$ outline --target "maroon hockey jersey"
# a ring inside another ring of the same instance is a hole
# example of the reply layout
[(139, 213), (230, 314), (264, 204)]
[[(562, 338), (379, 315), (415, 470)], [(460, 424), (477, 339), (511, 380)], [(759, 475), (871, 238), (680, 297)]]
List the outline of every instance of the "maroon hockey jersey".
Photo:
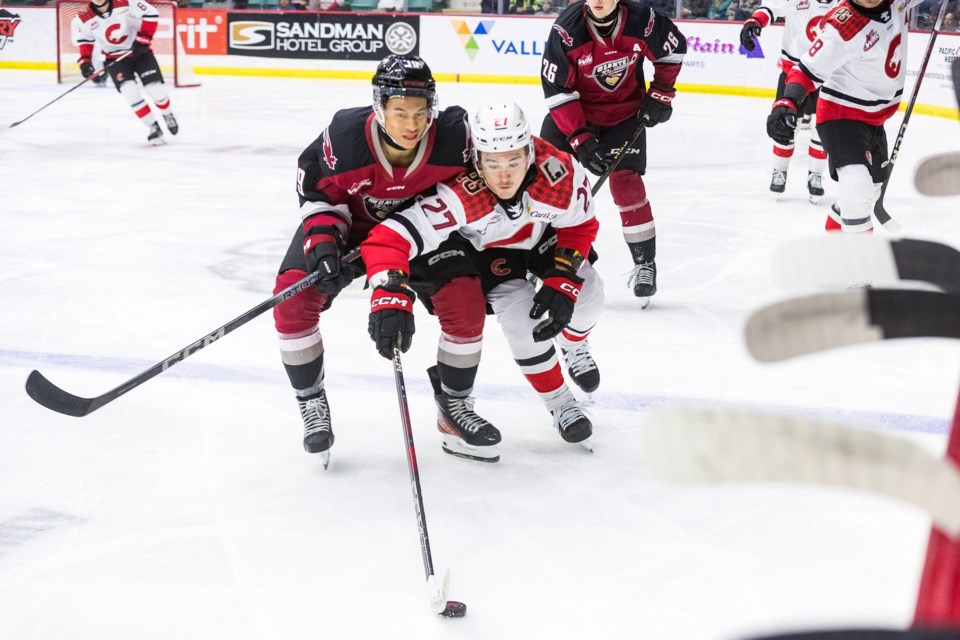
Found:
[(582, 0), (569, 5), (556, 20), (549, 35), (542, 61), (541, 80), (548, 108), (559, 129), (569, 137), (579, 132), (589, 123), (604, 126), (612, 126), (636, 115), (646, 92), (643, 64), (644, 57), (653, 62), (654, 73), (651, 85), (664, 91), (673, 90), (686, 50), (686, 38), (668, 17), (625, 0), (620, 2), (614, 12), (615, 20), (611, 35), (604, 38), (585, 14), (587, 7)]
[(356, 246), (366, 237), (371, 229), (394, 212), (409, 207), (417, 195), (444, 180), (463, 173), (470, 158), (470, 140), (465, 110), (457, 106), (443, 110), (420, 142), (413, 163), (407, 168), (393, 168), (384, 155), (379, 138), (378, 124), (371, 106), (337, 111), (328, 127), (299, 157), (297, 180), (301, 216), (306, 233), (315, 226), (332, 225), (340, 229), (349, 246)]

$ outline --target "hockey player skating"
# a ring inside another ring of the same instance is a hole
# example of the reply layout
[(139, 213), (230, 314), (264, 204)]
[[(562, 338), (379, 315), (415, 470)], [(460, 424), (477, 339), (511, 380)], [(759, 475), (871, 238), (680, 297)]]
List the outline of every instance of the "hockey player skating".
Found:
[[(338, 293), (364, 271), (358, 263), (341, 268), (341, 256), (367, 238), (368, 233), (393, 212), (410, 205), (414, 197), (440, 181), (461, 174), (469, 160), (469, 136), (466, 113), (458, 106), (439, 111), (434, 79), (428, 66), (419, 57), (392, 55), (380, 62), (373, 78), (373, 105), (338, 111), (322, 134), (300, 155), (297, 182), (301, 220), (276, 278), (275, 294), (318, 268), (325, 278), (319, 284), (275, 307), (274, 316), (282, 359), (297, 398), (304, 425), (304, 447), (307, 452), (323, 454), (325, 465), (334, 441), (330, 410), (324, 387), (324, 348), (318, 324), (321, 312), (328, 310)], [(443, 391), (437, 396), (440, 423), (450, 423), (473, 434), (478, 441), (494, 445), (501, 438), (497, 429), (473, 411), (472, 390), (480, 359), (485, 304), (476, 268), (458, 248), (464, 239), (453, 238), (436, 252), (421, 257), (412, 264), (411, 282), (423, 303), (437, 315), (441, 329), (437, 363)], [(409, 341), (399, 345), (406, 352)]]
[[(785, 20), (781, 45), (781, 71), (777, 86), (777, 98), (782, 97), (788, 74), (819, 33), (827, 13), (840, 0), (764, 0), (760, 7), (745, 21), (740, 34), (741, 43), (747, 51), (753, 51), (762, 29), (781, 17)], [(815, 116), (818, 92), (812, 92), (800, 107), (803, 111), (800, 126), (811, 130), (808, 151), (809, 160), (807, 179), (807, 188), (811, 202), (817, 203), (824, 194), (822, 175), (826, 165), (826, 155), (817, 132)], [(773, 150), (774, 159), (770, 190), (777, 193), (783, 193), (785, 189), (789, 164), (794, 152), (795, 142), (792, 138), (788, 144), (774, 143)]]
[(148, 140), (156, 145), (162, 143), (163, 133), (150, 107), (143, 97), (135, 78), (139, 77), (144, 90), (162, 115), (170, 133), (176, 135), (179, 126), (170, 107), (170, 102), (158, 63), (150, 47), (158, 25), (158, 12), (152, 5), (142, 0), (93, 0), (85, 11), (79, 14), (80, 22), (78, 40), (80, 55), (78, 62), (83, 77), (87, 78), (96, 72), (92, 59), (95, 42), (99, 43), (107, 62), (115, 60), (128, 51), (132, 54), (111, 65), (108, 70), (116, 88), (127, 101), (139, 119), (149, 129)]
[[(438, 183), (435, 193), (377, 226), (361, 246), (369, 281), (374, 288), (369, 326), (371, 336), (381, 352), (397, 340), (407, 344), (412, 334), (414, 296), (406, 280), (421, 253), (434, 250), (457, 232), (469, 241), (464, 250), (479, 268), (484, 293), (499, 322), (517, 363), (552, 415), (554, 426), (565, 441), (580, 444), (592, 435), (592, 426), (565, 383), (553, 339), (563, 351), (572, 380), (588, 393), (597, 389), (601, 378), (586, 341), (602, 310), (603, 286), (598, 274), (584, 257), (589, 255), (598, 227), (586, 174), (570, 155), (533, 136), (522, 110), (514, 104), (482, 106), (471, 123), (475, 171)], [(456, 455), (488, 461), (499, 460), (494, 444), (479, 442), (469, 434), (451, 430), (444, 433), (444, 449)], [(543, 282), (538, 292), (527, 279), (529, 271)]]
[[(671, 20), (647, 7), (617, 0), (588, 0), (569, 4), (553, 25), (543, 54), (541, 80), (549, 111), (543, 123), (540, 136), (560, 149), (574, 153), (585, 168), (597, 175), (603, 174), (609, 166), (612, 150), (619, 149), (632, 138), (638, 126), (652, 127), (671, 119), (674, 87), (686, 48), (685, 37)], [(620, 214), (623, 235), (634, 263), (628, 284), (645, 307), (657, 290), (655, 222), (642, 177), (646, 169), (646, 135), (645, 130), (609, 177), (609, 189)], [(643, 58), (652, 60), (654, 72), (648, 91), (643, 72)]]
[(776, 100), (767, 122), (767, 132), (776, 143), (785, 144), (792, 140), (797, 122), (797, 108), (809, 94), (819, 87), (820, 95), (817, 110), (818, 130), (828, 156), (831, 176), (839, 182), (839, 201), (828, 213), (826, 227), (827, 231), (872, 232), (872, 211), (885, 176), (888, 148), (883, 125), (898, 109), (906, 78), (907, 11), (922, 0), (845, 0), (827, 14), (822, 31), (788, 75), (782, 97)]

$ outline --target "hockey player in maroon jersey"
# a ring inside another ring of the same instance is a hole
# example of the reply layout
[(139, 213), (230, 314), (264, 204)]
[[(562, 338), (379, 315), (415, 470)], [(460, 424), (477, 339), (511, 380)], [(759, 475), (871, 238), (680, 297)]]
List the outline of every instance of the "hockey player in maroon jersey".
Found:
[[(685, 37), (671, 20), (647, 7), (620, 0), (588, 0), (569, 4), (553, 25), (543, 54), (541, 80), (549, 112), (543, 123), (540, 136), (560, 149), (575, 153), (582, 165), (597, 176), (608, 168), (612, 152), (631, 139), (638, 126), (652, 127), (671, 119), (675, 84), (686, 48)], [(645, 130), (609, 177), (610, 192), (620, 214), (623, 235), (635, 264), (628, 283), (644, 308), (656, 291), (656, 233), (653, 215), (642, 176), (646, 169), (646, 135)], [(643, 58), (652, 61), (654, 72), (648, 91), (643, 72)]]
[[(373, 105), (338, 111), (322, 134), (300, 155), (297, 181), (302, 223), (298, 228), (277, 275), (275, 293), (319, 269), (324, 278), (314, 287), (278, 305), (273, 311), (283, 362), (298, 401), (304, 425), (304, 448), (311, 453), (321, 453), (325, 465), (334, 439), (328, 401), (324, 389), (324, 348), (317, 321), (341, 290), (364, 272), (360, 263), (341, 267), (341, 256), (367, 238), (368, 233), (394, 211), (409, 206), (416, 196), (440, 181), (462, 173), (469, 158), (469, 136), (466, 112), (457, 106), (439, 112), (434, 80), (429, 68), (420, 57), (392, 55), (381, 61), (373, 78)], [(410, 284), (439, 319), (441, 332), (437, 363), (443, 391), (436, 396), (441, 421), (466, 431), (478, 442), (495, 444), (501, 438), (496, 428), (474, 412), (471, 394), (480, 359), (485, 304), (477, 271), (460, 248), (466, 242), (457, 236), (436, 251), (413, 262)], [(398, 328), (412, 335), (413, 325)], [(390, 349), (383, 348), (380, 353), (391, 358)], [(409, 340), (399, 345), (406, 352)]]
[(825, 24), (819, 35), (787, 77), (783, 96), (776, 100), (767, 122), (768, 135), (781, 145), (792, 139), (797, 122), (797, 109), (807, 95), (819, 87), (820, 95), (817, 110), (818, 130), (829, 158), (830, 175), (839, 182), (839, 201), (828, 213), (826, 227), (827, 231), (872, 232), (872, 212), (886, 173), (888, 150), (883, 124), (898, 110), (906, 78), (907, 11), (923, 0), (845, 0), (826, 15)]
[[(753, 51), (762, 29), (781, 17), (785, 21), (781, 45), (780, 75), (777, 87), (777, 98), (782, 97), (787, 75), (820, 32), (826, 14), (840, 0), (764, 0), (760, 7), (745, 21), (740, 34), (741, 43), (747, 51)], [(801, 106), (803, 113), (800, 125), (810, 127), (809, 158), (807, 184), (810, 201), (816, 203), (823, 194), (822, 174), (826, 166), (826, 156), (816, 129), (816, 121), (812, 116), (815, 112), (818, 92), (811, 93)], [(773, 150), (774, 159), (770, 190), (779, 193), (785, 192), (788, 167), (794, 152), (795, 143), (792, 139), (789, 144), (774, 143)]]
[[(163, 133), (153, 113), (141, 93), (135, 77), (140, 78), (144, 90), (162, 115), (170, 134), (177, 135), (178, 123), (170, 107), (170, 102), (156, 58), (150, 47), (158, 25), (158, 11), (145, 0), (93, 0), (87, 9), (79, 15), (78, 43), (80, 52), (79, 67), (85, 79), (96, 71), (91, 59), (95, 41), (100, 44), (107, 63), (115, 60), (108, 70), (117, 89), (130, 105), (136, 115), (149, 129), (148, 140), (155, 144), (163, 143)], [(120, 60), (116, 59), (129, 52), (128, 56)]]
[[(586, 341), (603, 308), (603, 286), (598, 274), (584, 257), (589, 255), (598, 229), (588, 178), (572, 157), (533, 135), (521, 109), (515, 103), (482, 106), (471, 123), (475, 171), (438, 183), (435, 194), (426, 196), (411, 208), (400, 211), (372, 230), (361, 248), (370, 284), (374, 287), (370, 318), (370, 335), (381, 351), (398, 340), (405, 342), (411, 338), (401, 327), (413, 326), (412, 295), (406, 283), (419, 254), (436, 249), (457, 232), (469, 241), (465, 252), (478, 265), (484, 293), (501, 326), (516, 361), (553, 416), (554, 426), (565, 442), (582, 443), (592, 435), (592, 426), (565, 383), (553, 340), (560, 344), (573, 382), (589, 393), (599, 387), (600, 375)], [(457, 434), (445, 433), (443, 447), (448, 453), (491, 462), (500, 459), (493, 444), (481, 447)], [(527, 279), (530, 272), (543, 281), (538, 292)]]

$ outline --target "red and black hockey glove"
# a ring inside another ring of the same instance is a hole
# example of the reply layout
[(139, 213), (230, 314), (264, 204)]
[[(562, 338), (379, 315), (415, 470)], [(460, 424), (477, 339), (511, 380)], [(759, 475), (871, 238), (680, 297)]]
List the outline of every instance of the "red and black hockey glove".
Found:
[[(584, 281), (574, 271), (564, 267), (564, 263), (557, 259), (558, 268), (548, 270), (543, 276), (543, 284), (534, 296), (529, 318), (539, 319), (549, 310), (550, 316), (534, 328), (533, 337), (536, 342), (548, 341), (558, 335), (571, 321), (575, 305)], [(578, 267), (582, 262), (582, 257), (571, 266)]]
[(667, 121), (671, 118), (673, 109), (672, 105), (672, 101), (675, 97), (676, 93), (674, 89), (664, 90), (651, 85), (642, 104), (637, 116), (648, 128)]
[(786, 146), (793, 144), (797, 121), (798, 106), (791, 98), (784, 97), (775, 101), (772, 111), (767, 120), (767, 133), (776, 143)]
[[(415, 329), (413, 306), (417, 296), (409, 287), (406, 274), (398, 270), (393, 270), (386, 273), (382, 283), (375, 286), (371, 298), (371, 310), (368, 322), (368, 332), (378, 351), (385, 358), (392, 359), (394, 346), (399, 347), (402, 352), (406, 352), (410, 347)], [(376, 276), (370, 280), (377, 280)]]
[(148, 53), (151, 51), (151, 42), (152, 38), (142, 33), (138, 33), (131, 50), (133, 58), (136, 58)]
[(314, 286), (321, 293), (328, 295), (335, 295), (350, 284), (354, 279), (362, 274), (362, 270), (348, 265), (344, 268), (341, 264), (341, 249), (344, 245), (340, 231), (332, 225), (320, 225), (311, 228), (304, 233), (304, 243), (303, 247), (308, 274), (318, 270), (322, 278)]
[(757, 20), (751, 17), (745, 21), (740, 33), (740, 42), (745, 49), (752, 52), (756, 46), (756, 40), (761, 36), (761, 25)]
[(82, 75), (84, 79), (88, 78), (95, 74), (95, 69), (92, 63), (89, 58), (81, 58), (79, 61), (79, 68)]
[(600, 176), (606, 171), (610, 164), (609, 153), (605, 152), (598, 139), (591, 134), (577, 136), (569, 141), (576, 154), (577, 158), (581, 165), (595, 175)]

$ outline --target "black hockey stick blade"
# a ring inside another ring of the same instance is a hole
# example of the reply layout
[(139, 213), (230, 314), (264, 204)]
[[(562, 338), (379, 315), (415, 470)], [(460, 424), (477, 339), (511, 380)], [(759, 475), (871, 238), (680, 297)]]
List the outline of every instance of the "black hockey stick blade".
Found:
[(960, 152), (948, 152), (925, 158), (917, 167), (915, 174), (915, 186), (921, 194), (929, 196), (949, 196), (960, 195)]
[(791, 299), (762, 308), (752, 314), (745, 327), (746, 344), (751, 355), (760, 362), (776, 362), (835, 348), (884, 340), (915, 337), (960, 338), (960, 296), (939, 292), (904, 290), (858, 289)]
[(775, 250), (771, 263), (772, 276), (775, 282), (788, 289), (819, 287), (838, 289), (866, 283), (874, 285), (906, 281), (917, 281), (931, 284), (949, 293), (960, 294), (960, 251), (940, 242), (915, 239), (896, 239), (868, 234), (853, 234), (832, 233), (798, 239), (785, 243)]
[(113, 398), (106, 399), (102, 396), (95, 398), (83, 398), (69, 393), (61, 389), (52, 383), (37, 370), (33, 370), (27, 378), (26, 389), (28, 395), (39, 404), (51, 410), (74, 417), (83, 417), (95, 410)]

